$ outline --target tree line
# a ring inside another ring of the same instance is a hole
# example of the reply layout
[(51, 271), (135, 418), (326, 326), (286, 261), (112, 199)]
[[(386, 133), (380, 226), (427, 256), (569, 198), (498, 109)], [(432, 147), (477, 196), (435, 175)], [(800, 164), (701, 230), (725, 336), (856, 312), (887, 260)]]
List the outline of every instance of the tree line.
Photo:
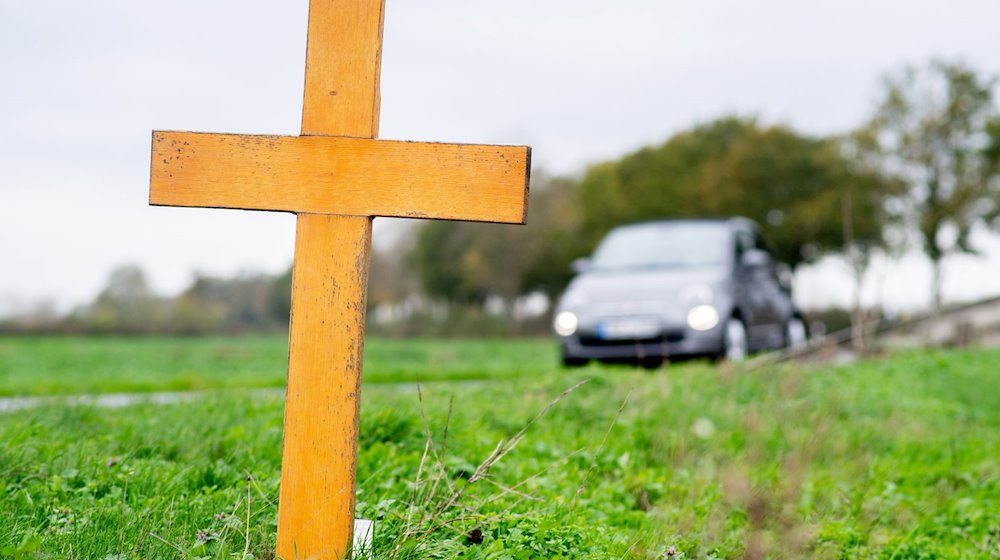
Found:
[[(854, 272), (857, 291), (872, 256), (919, 249), (930, 259), (934, 272), (931, 308), (941, 307), (942, 264), (951, 254), (976, 252), (969, 238), (977, 228), (994, 229), (1000, 224), (1000, 121), (993, 95), (997, 79), (983, 76), (964, 62), (934, 61), (922, 66), (907, 66), (883, 77), (879, 101), (864, 122), (845, 134), (819, 137), (747, 116), (724, 116), (677, 133), (660, 144), (645, 147), (616, 159), (591, 165), (577, 178), (534, 173), (526, 227), (447, 221), (421, 221), (399, 244), (373, 251), (369, 293), (370, 321), (390, 334), (493, 334), (546, 329), (544, 312), (521, 309), (529, 293), (554, 302), (571, 278), (571, 261), (588, 254), (610, 229), (623, 223), (667, 218), (744, 216), (761, 223), (778, 259), (795, 268), (831, 254), (843, 255)], [(281, 331), (288, 327), (291, 269), (278, 276), (251, 274), (226, 279), (197, 274), (190, 286), (174, 298), (154, 295), (141, 269), (128, 265), (115, 271), (95, 301), (45, 323), (46, 329), (78, 332), (198, 334)], [(16, 323), (9, 321), (0, 328), (16, 329)]]
[(532, 291), (556, 296), (569, 280), (571, 260), (588, 254), (611, 228), (624, 223), (665, 218), (746, 216), (762, 224), (778, 258), (794, 268), (833, 253), (843, 256), (851, 265), (858, 284), (874, 253), (893, 255), (918, 248), (930, 259), (934, 273), (931, 309), (941, 309), (942, 261), (957, 253), (976, 253), (969, 237), (976, 228), (995, 229), (1000, 223), (1000, 121), (993, 95), (997, 79), (983, 76), (964, 62), (933, 61), (923, 66), (908, 66), (883, 77), (880, 98), (869, 117), (854, 130), (841, 135), (814, 137), (787, 126), (763, 123), (752, 117), (726, 116), (678, 133), (659, 145), (648, 146), (620, 158), (590, 166), (578, 180), (546, 177), (533, 181), (527, 228), (518, 228), (448, 222), (429, 223), (420, 227), (410, 259), (428, 295), (455, 302), (481, 302), (492, 296), (507, 301)]

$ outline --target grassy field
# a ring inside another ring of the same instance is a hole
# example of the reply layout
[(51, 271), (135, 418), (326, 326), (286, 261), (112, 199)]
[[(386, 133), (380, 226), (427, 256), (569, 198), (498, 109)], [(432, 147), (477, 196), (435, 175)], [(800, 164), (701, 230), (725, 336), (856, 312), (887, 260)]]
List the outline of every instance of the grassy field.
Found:
[[(549, 367), (555, 357), (546, 342), (371, 342), (366, 374), (402, 378), (434, 372), (428, 356), (440, 356), (440, 376), (462, 379), (501, 376), (502, 382), (429, 384), (419, 393), (404, 385), (372, 384), (364, 389), (358, 481), (358, 515), (379, 521), (375, 550), (377, 558), (614, 558), (659, 559), (673, 545), (679, 558), (1000, 558), (1000, 351), (913, 352), (858, 365), (820, 368), (783, 367), (751, 372), (693, 364), (650, 372), (595, 366), (572, 372)], [(168, 405), (137, 405), (109, 411), (82, 406), (44, 406), (0, 415), (0, 558), (273, 558), (282, 410), (281, 398), (235, 389), (196, 400)], [(184, 341), (106, 341), (64, 351), (93, 361), (64, 367), (78, 387), (125, 388), (131, 371), (146, 371), (145, 389), (162, 388), (153, 372), (172, 375), (182, 363), (198, 370), (209, 386), (234, 386), (229, 377), (210, 372), (217, 347), (244, 348), (237, 363), (261, 365), (256, 377), (238, 365), (221, 366), (254, 387), (274, 384), (269, 368), (282, 366), (283, 352), (277, 342), (243, 340), (189, 341), (192, 354), (157, 367), (159, 350)], [(5, 390), (20, 387), (37, 394), (61, 378), (39, 366), (64, 363), (54, 357), (24, 357), (25, 349), (62, 353), (59, 340), (19, 341), (4, 346)], [(523, 439), (484, 473), (483, 462), (501, 441), (508, 441), (527, 425)], [(120, 372), (115, 382), (86, 381), (88, 370)], [(532, 422), (562, 391), (582, 381), (586, 382)], [(390, 369), (392, 351), (402, 356), (414, 371)], [(22, 379), (33, 366), (42, 384)]]
[[(126, 392), (171, 391), (230, 388), (284, 387), (287, 363), (287, 337), (170, 338), (146, 337), (125, 338), (105, 337), (0, 337), (0, 396)], [(413, 381), (496, 379), (542, 375), (558, 362), (554, 343), (540, 340), (482, 341), (441, 341), (370, 339), (365, 344), (364, 380), (371, 383)]]

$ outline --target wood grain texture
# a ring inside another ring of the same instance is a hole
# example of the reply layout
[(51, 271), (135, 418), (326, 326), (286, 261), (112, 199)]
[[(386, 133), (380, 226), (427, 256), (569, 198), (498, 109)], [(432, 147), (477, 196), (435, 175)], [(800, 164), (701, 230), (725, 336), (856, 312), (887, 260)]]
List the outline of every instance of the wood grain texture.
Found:
[(380, 74), (382, 47), (382, 34), (385, 4), (384, 0), (313, 0), (310, 2), (302, 124), (302, 135), (323, 135), (373, 138), (378, 135), (380, 100)]
[(429, 143), (318, 136), (262, 136), (175, 132), (154, 132), (151, 174), (150, 204), (160, 205), (233, 208), (347, 215), (415, 217), (514, 223), (525, 223), (530, 154), (529, 147)]
[(353, 527), (355, 500), (355, 472), (368, 269), (370, 260), (371, 218), (300, 214), (298, 218), (293, 276), (289, 361), (280, 491), (277, 554), (284, 559), (341, 559), (348, 548)]

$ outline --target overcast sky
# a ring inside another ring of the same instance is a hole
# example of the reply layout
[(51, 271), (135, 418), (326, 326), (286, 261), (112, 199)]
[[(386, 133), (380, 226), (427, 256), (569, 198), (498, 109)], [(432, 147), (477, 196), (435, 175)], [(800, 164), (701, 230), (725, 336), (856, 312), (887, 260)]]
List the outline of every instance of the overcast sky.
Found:
[[(533, 145), (534, 172), (579, 173), (587, 165), (657, 141), (693, 124), (728, 113), (754, 114), (816, 135), (843, 131), (858, 125), (873, 107), (879, 75), (906, 62), (922, 62), (933, 56), (962, 58), (986, 73), (1000, 73), (1000, 3), (995, 0), (767, 1), (571, 0), (388, 0), (385, 18), (381, 126), (381, 138)], [(301, 112), (307, 0), (253, 0), (91, 1), (0, 0), (0, 313), (34, 300), (51, 299), (63, 307), (91, 299), (116, 264), (137, 263), (149, 272), (157, 289), (170, 293), (183, 288), (195, 270), (221, 275), (248, 269), (275, 273), (291, 263), (294, 222), (290, 214), (147, 207), (150, 131), (156, 129), (297, 135)], [(992, 258), (952, 262), (945, 295), (959, 300), (1000, 292), (1000, 247), (988, 239)], [(917, 305), (926, 299), (922, 261), (910, 258), (899, 270), (882, 274), (881, 289), (891, 306)], [(801, 275), (802, 296), (816, 303), (844, 296), (828, 266)], [(382, 219), (376, 221), (376, 244), (392, 236)]]

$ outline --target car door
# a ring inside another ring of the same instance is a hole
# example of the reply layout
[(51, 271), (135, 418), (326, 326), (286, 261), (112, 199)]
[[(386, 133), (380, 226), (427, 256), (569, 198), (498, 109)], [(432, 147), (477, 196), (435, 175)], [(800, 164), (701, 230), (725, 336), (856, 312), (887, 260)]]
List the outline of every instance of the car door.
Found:
[(753, 270), (744, 263), (744, 258), (747, 253), (755, 248), (755, 240), (751, 232), (744, 230), (736, 230), (735, 235), (735, 267), (734, 278), (736, 286), (735, 290), (737, 305), (741, 312), (748, 336), (752, 336), (757, 326), (760, 322), (759, 316), (764, 312), (764, 305)]
[[(782, 302), (781, 298), (783, 294), (772, 258), (764, 247), (764, 243), (753, 232), (742, 230), (737, 233), (737, 242), (740, 264), (737, 268), (737, 282), (741, 291), (745, 323), (751, 348), (758, 349), (780, 345), (780, 339), (783, 332)], [(751, 251), (756, 252), (758, 257), (762, 251), (767, 255), (766, 262), (744, 263), (744, 256)]]
[(790, 291), (782, 283), (778, 269), (779, 263), (773, 259), (774, 252), (772, 247), (761, 233), (757, 231), (756, 238), (757, 246), (772, 255), (772, 264), (769, 268), (767, 277), (761, 280), (766, 284), (763, 288), (767, 298), (767, 310), (768, 323), (772, 326), (769, 333), (770, 345), (774, 347), (781, 347), (784, 343), (785, 325), (793, 313), (793, 307), (791, 302)]

